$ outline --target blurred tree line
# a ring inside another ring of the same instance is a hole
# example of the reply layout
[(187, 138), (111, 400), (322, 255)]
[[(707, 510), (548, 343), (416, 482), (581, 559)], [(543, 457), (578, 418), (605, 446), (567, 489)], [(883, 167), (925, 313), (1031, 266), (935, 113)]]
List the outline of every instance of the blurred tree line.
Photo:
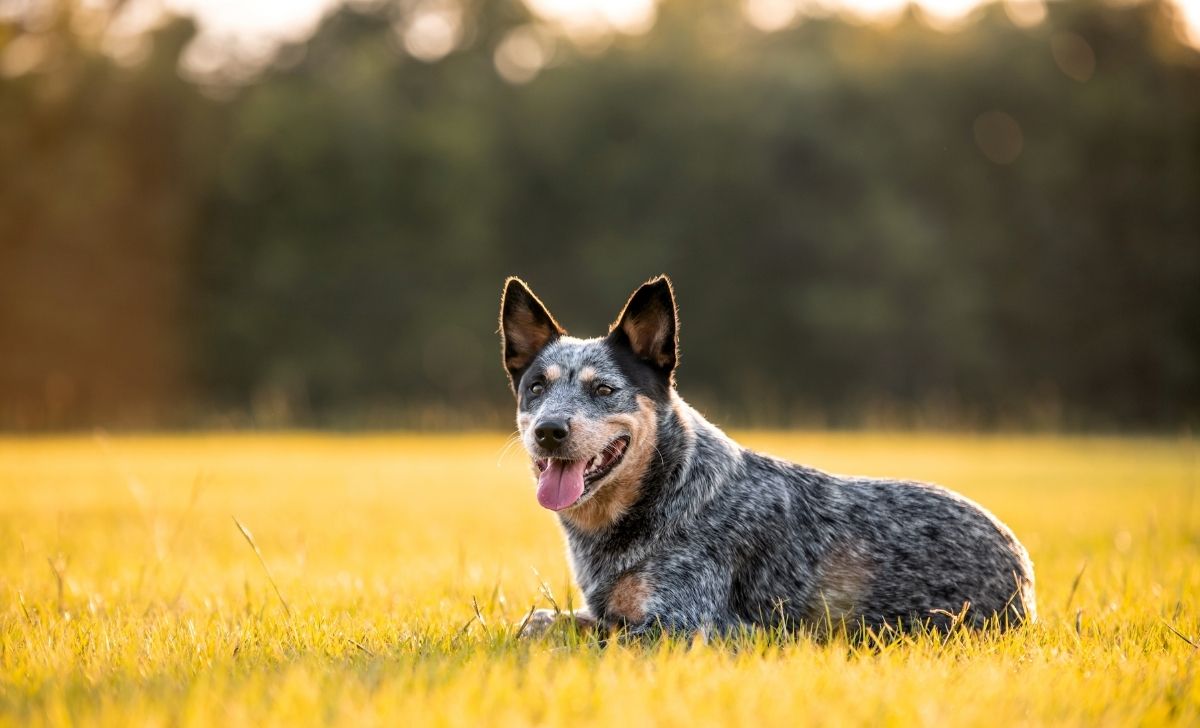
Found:
[(512, 416), (494, 328), (502, 276), (517, 273), (529, 281), (572, 333), (599, 335), (637, 282), (660, 271), (673, 275), (681, 301), (683, 394), (729, 422), (773, 424), (1176, 429), (1200, 420), (1200, 53), (1180, 40), (1173, 6), (1069, 0), (1049, 4), (1044, 21), (1025, 28), (996, 4), (951, 33), (931, 28), (915, 7), (888, 27), (814, 18), (768, 34), (749, 26), (735, 0), (665, 0), (650, 32), (580, 44), (545, 28), (517, 0), (455, 4), (454, 49), (436, 61), (411, 31), (420, 2), (337, 11), (304, 43), (285, 47), (265, 70), (239, 85), (185, 79), (177, 68), (197, 29), (188, 19), (165, 23), (143, 40), (148, 51), (131, 60), (101, 50), (106, 19), (65, 1), (35, 25), (17, 16), (0, 22), (0, 424), (13, 428), (240, 424), (364, 426), (496, 425)]

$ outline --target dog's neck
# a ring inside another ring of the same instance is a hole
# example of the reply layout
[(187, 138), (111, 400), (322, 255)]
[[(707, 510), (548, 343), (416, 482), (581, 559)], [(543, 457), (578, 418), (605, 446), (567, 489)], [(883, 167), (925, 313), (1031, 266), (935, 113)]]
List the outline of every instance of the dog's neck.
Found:
[[(681, 454), (679, 467), (664, 480), (660, 506), (667, 526), (684, 526), (715, 497), (721, 487), (733, 474), (733, 470), (741, 464), (742, 448), (717, 426), (709, 421), (672, 390), (670, 401), (670, 408), (681, 432), (679, 450)], [(714, 455), (719, 453), (722, 457), (695, 457), (700, 449)]]

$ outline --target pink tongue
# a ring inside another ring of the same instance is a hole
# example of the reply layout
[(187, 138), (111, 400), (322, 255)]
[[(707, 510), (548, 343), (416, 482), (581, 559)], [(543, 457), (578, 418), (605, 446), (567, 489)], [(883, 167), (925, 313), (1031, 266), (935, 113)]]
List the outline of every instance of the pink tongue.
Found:
[(556, 511), (564, 509), (575, 503), (583, 493), (584, 487), (583, 475), (586, 465), (585, 460), (573, 461), (550, 459), (546, 468), (540, 475), (537, 496), (538, 502), (545, 508)]

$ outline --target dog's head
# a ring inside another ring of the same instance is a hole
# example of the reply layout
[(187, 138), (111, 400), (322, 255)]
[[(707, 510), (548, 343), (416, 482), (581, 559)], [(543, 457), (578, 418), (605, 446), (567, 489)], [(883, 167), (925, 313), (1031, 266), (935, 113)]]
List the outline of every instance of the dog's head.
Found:
[(587, 503), (602, 504), (609, 511), (623, 510), (645, 471), (656, 442), (657, 404), (670, 398), (677, 359), (677, 311), (670, 280), (661, 275), (635, 290), (606, 336), (584, 340), (570, 337), (528, 287), (518, 278), (507, 279), (501, 303), (500, 327), (504, 365), (517, 401), (519, 431), (538, 478), (538, 502), (550, 510), (577, 512)]

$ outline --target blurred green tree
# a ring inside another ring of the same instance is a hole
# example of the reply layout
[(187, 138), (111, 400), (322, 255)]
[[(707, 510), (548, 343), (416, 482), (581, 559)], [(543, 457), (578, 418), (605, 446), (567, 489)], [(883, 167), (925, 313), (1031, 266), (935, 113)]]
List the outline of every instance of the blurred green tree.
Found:
[[(174, 24), (156, 33), (151, 60), (127, 69), (85, 52), (92, 80), (67, 95), (77, 106), (43, 106), (69, 72), (52, 67), (0, 81), (0, 158), (10, 170), (0, 185), (0, 263), (36, 248), (40, 260), (90, 260), (73, 251), (87, 240), (109, 273), (48, 273), (51, 263), (7, 265), (0, 272), (0, 346), (7, 350), (0, 388), (36, 403), (7, 410), (45, 409), (59, 361), (74, 361), (71, 380), (160, 406), (150, 421), (204, 411), (256, 412), (260, 420), (322, 424), (480, 424), (508, 417), (493, 320), (501, 277), (516, 273), (529, 280), (569, 328), (597, 335), (636, 282), (662, 270), (675, 277), (683, 304), (683, 389), (728, 420), (765, 423), (1175, 428), (1200, 417), (1200, 53), (1179, 39), (1173, 6), (1160, 0), (1134, 5), (1071, 0), (1049, 5), (1044, 23), (1022, 28), (995, 4), (952, 33), (931, 28), (916, 8), (888, 27), (814, 18), (766, 35), (743, 21), (738, 2), (665, 0), (650, 33), (575, 43), (541, 23), (518, 1), (429, 5), (454, 10), (454, 34), (422, 42), (410, 34), (423, 2), (336, 12), (306, 41), (224, 101), (208, 101), (172, 72), (191, 26)], [(66, 347), (69, 332), (133, 331), (156, 352), (116, 345), (126, 360), (86, 360), (113, 342)], [(98, 286), (137, 293), (143, 320), (91, 303)], [(89, 164), (89, 179), (27, 139), (52, 132)], [(60, 414), (60, 424), (111, 419), (120, 406)], [(139, 375), (123, 391), (111, 382), (148, 367), (167, 385)], [(119, 99), (101, 119), (96, 97)], [(69, 201), (74, 219), (48, 211)]]
[(216, 144), (220, 111), (175, 73), (179, 56), (196, 31), (192, 22), (180, 19), (164, 24), (144, 40), (146, 53), (136, 68), (121, 67), (98, 48), (110, 15), (95, 7), (81, 24), (82, 6), (66, 1), (39, 6), (37, 22), (0, 21), (0, 250), (0, 424), (19, 427), (74, 426), (99, 422), (137, 424), (170, 420), (195, 395), (185, 362), (190, 333), (184, 313), (192, 275), (188, 265), (202, 229), (199, 214), (216, 178), (208, 156)]

